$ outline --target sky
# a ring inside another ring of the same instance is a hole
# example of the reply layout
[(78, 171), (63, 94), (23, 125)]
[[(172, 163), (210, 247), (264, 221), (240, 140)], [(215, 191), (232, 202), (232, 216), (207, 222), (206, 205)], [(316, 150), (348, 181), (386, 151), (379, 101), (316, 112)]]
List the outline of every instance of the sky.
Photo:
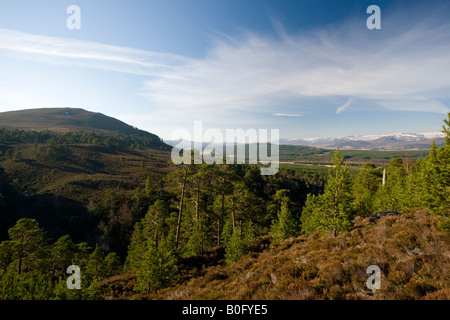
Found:
[[(184, 129), (193, 132), (194, 121), (202, 121), (203, 128), (228, 129), (279, 129), (280, 138), (336, 137), (377, 134), (439, 132), (450, 106), (450, 5), (449, 1), (319, 0), (75, 0), (13, 0), (0, 0), (0, 112), (43, 107), (75, 107), (108, 115), (169, 140), (174, 132)], [(374, 12), (366, 10), (373, 4), (380, 8), (380, 29), (369, 29), (367, 25)], [(72, 20), (73, 11), (66, 12), (70, 5), (79, 6), (79, 20)], [(79, 29), (68, 28), (67, 21), (79, 23)]]

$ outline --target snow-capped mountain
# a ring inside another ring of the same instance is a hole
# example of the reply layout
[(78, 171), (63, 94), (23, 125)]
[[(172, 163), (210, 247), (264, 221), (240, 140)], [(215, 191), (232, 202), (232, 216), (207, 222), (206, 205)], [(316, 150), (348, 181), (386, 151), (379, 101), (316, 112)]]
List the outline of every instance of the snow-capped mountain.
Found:
[(434, 140), (438, 145), (444, 143), (445, 134), (440, 132), (433, 132), (429, 133), (398, 133), (379, 135), (366, 135), (331, 138), (309, 138), (299, 139), (295, 138), (291, 139), (280, 139), (280, 144), (289, 145), (299, 145), (323, 148), (335, 148), (338, 146), (342, 149), (357, 149), (380, 150), (420, 150), (429, 149)]

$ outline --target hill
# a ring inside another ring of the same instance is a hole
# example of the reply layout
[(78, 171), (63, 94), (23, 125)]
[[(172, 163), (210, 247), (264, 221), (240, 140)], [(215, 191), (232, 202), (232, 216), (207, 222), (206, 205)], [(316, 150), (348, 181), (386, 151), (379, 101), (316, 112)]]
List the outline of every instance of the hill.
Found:
[(135, 134), (141, 131), (119, 120), (100, 113), (96, 113), (77, 108), (40, 108), (38, 109), (33, 109), (5, 112), (0, 112), (0, 128), (10, 128), (26, 130), (40, 131), (47, 130), (63, 133), (70, 131), (83, 131), (112, 134), (110, 133)]
[[(201, 267), (202, 260), (198, 260), (198, 267), (183, 268), (184, 277), (179, 276), (178, 283), (149, 296), (136, 295), (130, 290), (135, 280), (133, 273), (108, 279), (101, 283), (103, 297), (109, 299), (118, 298), (185, 299), (189, 300), (218, 299), (232, 300), (243, 299), (271, 300), (276, 299), (320, 299), (450, 299), (450, 275), (447, 271), (450, 266), (450, 233), (436, 229), (436, 217), (423, 208), (418, 210), (398, 216), (385, 217), (374, 223), (369, 223), (369, 218), (359, 219), (353, 229), (336, 237), (322, 237), (315, 233), (288, 239), (278, 245), (269, 245), (271, 239), (264, 237), (259, 239), (251, 252), (232, 265), (227, 266), (220, 260), (216, 266)], [(381, 290), (370, 291), (366, 286), (366, 281), (370, 275), (365, 272), (370, 265), (378, 265), (381, 270)]]
[[(6, 232), (19, 218), (28, 217), (37, 219), (46, 230), (50, 238), (54, 239), (64, 234), (70, 234), (75, 240), (93, 243), (99, 239), (98, 224), (108, 222), (107, 210), (117, 210), (122, 206), (122, 215), (132, 211), (136, 218), (142, 213), (134, 209), (131, 199), (136, 191), (145, 187), (147, 177), (150, 181), (147, 188), (157, 185), (159, 180), (173, 169), (168, 162), (170, 158), (170, 146), (163, 143), (159, 137), (151, 133), (137, 129), (111, 117), (79, 109), (62, 108), (60, 109), (38, 109), (0, 113), (0, 194), (4, 195), (3, 204), (0, 198), (0, 239), (7, 238)], [(109, 201), (114, 208), (102, 209), (103, 204)], [(119, 251), (125, 251), (125, 241), (121, 248), (113, 248)], [(133, 221), (129, 221), (131, 229)], [(125, 231), (122, 236), (127, 236)]]

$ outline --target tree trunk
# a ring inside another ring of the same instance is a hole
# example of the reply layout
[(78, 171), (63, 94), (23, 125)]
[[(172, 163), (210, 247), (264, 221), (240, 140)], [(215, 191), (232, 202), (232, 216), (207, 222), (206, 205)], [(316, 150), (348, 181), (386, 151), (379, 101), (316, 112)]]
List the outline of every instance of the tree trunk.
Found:
[(21, 255), (19, 258), (18, 265), (18, 272), (19, 276), (21, 274), (22, 264), (23, 259)]
[(198, 222), (200, 219), (199, 206), (200, 202), (199, 197), (200, 199), (200, 188), (199, 185), (197, 189), (196, 202), (196, 218)]
[(220, 246), (221, 234), (224, 222), (225, 204), (225, 193), (224, 182), (225, 178), (223, 178), (223, 186), (221, 194), (221, 210), (219, 222), (218, 231), (218, 246)]
[(232, 220), (233, 232), (235, 229), (235, 202), (234, 193), (233, 191), (232, 198)]
[(189, 169), (190, 168), (186, 167), (185, 171), (182, 185), (180, 201), (179, 208), (179, 212), (177, 225), (176, 234), (176, 246), (178, 246), (179, 240), (180, 231), (181, 227), (181, 223), (183, 207), (183, 202), (184, 200), (186, 183), (187, 175)]

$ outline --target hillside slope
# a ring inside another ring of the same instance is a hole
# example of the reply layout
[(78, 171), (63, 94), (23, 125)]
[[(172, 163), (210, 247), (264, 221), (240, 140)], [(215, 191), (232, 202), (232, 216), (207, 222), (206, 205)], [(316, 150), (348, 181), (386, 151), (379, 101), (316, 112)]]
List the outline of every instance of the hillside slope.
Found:
[(123, 211), (129, 211), (131, 199), (136, 189), (145, 187), (147, 176), (153, 186), (172, 169), (169, 164), (170, 154), (170, 146), (165, 144), (154, 134), (134, 128), (114, 118), (80, 109), (60, 108), (56, 109), (37, 109), (0, 113), (0, 194), (5, 195), (6, 204), (0, 203), (0, 240), (6, 239), (8, 230), (19, 218), (26, 217), (37, 219), (52, 239), (68, 233), (77, 241), (95, 241), (94, 231), (100, 221), (108, 221), (105, 217), (95, 213), (96, 208), (101, 207), (104, 202), (110, 201), (118, 207), (124, 205)]
[(79, 108), (40, 108), (38, 109), (33, 109), (5, 112), (0, 112), (0, 128), (12, 128), (26, 130), (37, 130), (35, 131), (49, 130), (57, 132), (78, 131), (86, 131), (104, 133), (111, 133), (134, 134), (139, 130), (121, 121), (103, 114), (92, 112)]
[[(289, 239), (277, 246), (272, 246), (268, 249), (261, 245), (265, 241), (260, 241), (259, 248), (228, 267), (222, 264), (197, 271), (198, 276), (148, 296), (132, 295), (131, 289), (134, 279), (132, 275), (128, 274), (122, 278), (113, 278), (102, 283), (104, 298), (125, 298), (178, 299), (347, 299), (450, 299), (450, 234), (440, 231), (436, 227), (436, 218), (423, 208), (411, 213), (383, 218), (375, 223), (369, 223), (367, 218), (359, 220), (353, 230), (334, 237), (321, 238), (316, 234)], [(381, 270), (381, 289), (373, 292), (366, 287), (366, 282), (369, 276), (366, 272), (369, 265), (378, 265)], [(115, 291), (111, 288), (122, 288)]]

